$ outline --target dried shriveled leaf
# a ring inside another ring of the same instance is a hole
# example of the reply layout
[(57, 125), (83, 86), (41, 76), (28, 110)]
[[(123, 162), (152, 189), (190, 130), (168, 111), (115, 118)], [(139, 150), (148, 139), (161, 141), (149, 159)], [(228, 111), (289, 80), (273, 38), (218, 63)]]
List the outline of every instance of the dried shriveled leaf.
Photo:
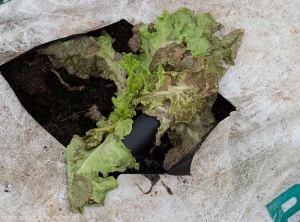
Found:
[(84, 36), (51, 45), (48, 47), (39, 51), (40, 54), (47, 54), (51, 59), (52, 64), (55, 68), (62, 67), (66, 68), (69, 74), (73, 75), (74, 73), (78, 78), (89, 79), (91, 75), (97, 78), (101, 77), (107, 79), (113, 80), (118, 88), (119, 91), (124, 88), (126, 84), (126, 73), (122, 71), (120, 66), (118, 62), (122, 59), (122, 54), (116, 53), (112, 47), (112, 43), (115, 41), (107, 34), (105, 33), (97, 38)]

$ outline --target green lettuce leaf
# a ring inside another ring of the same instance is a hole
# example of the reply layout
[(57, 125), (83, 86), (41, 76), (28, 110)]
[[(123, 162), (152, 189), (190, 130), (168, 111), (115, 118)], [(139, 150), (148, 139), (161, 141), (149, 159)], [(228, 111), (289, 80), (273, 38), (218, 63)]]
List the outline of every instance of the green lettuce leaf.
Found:
[(171, 14), (165, 10), (162, 15), (157, 17), (156, 21), (154, 26), (155, 32), (150, 33), (148, 29), (148, 24), (146, 24), (139, 29), (141, 36), (143, 53), (140, 57), (140, 61), (147, 67), (149, 67), (155, 52), (159, 49), (170, 44), (174, 43), (178, 44), (182, 43), (186, 43), (187, 49), (191, 51), (191, 52), (194, 57), (205, 56), (210, 54), (209, 50), (211, 46), (210, 38), (214, 32), (221, 28), (221, 24), (217, 23), (209, 13), (201, 13), (195, 18), (192, 11), (186, 8), (179, 8), (175, 13)]
[(117, 122), (120, 119), (130, 119), (136, 114), (135, 110), (137, 106), (134, 100), (135, 97), (138, 96), (141, 90), (150, 91), (155, 88), (155, 79), (147, 67), (144, 66), (136, 59), (137, 58), (130, 53), (128, 54), (124, 54), (124, 60), (120, 62), (121, 67), (126, 71), (128, 76), (127, 81), (126, 87), (120, 92), (116, 93), (117, 97), (113, 97), (112, 100), (115, 108), (113, 113), (111, 113), (110, 118), (113, 122)]
[(139, 165), (131, 154), (131, 153), (124, 145), (120, 138), (128, 134), (128, 130), (127, 126), (131, 123), (127, 121), (119, 121), (116, 127), (117, 128), (116, 133), (110, 133), (100, 145), (90, 149), (86, 149), (86, 144), (80, 137), (75, 136), (67, 147), (66, 152), (68, 180), (68, 195), (70, 202), (72, 211), (82, 213), (84, 209), (84, 205), (96, 204), (103, 205), (105, 197), (108, 191), (115, 189), (118, 185), (118, 184), (114, 177), (107, 175), (112, 172), (123, 172), (128, 168), (133, 168), (138, 169)]

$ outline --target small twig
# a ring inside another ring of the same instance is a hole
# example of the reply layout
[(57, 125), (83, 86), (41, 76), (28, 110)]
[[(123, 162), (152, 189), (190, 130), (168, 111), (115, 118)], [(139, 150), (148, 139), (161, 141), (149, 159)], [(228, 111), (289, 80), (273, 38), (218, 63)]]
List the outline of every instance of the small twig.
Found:
[(137, 185), (141, 192), (145, 193), (143, 194), (148, 194), (152, 191), (153, 185), (151, 185), (150, 189), (148, 191), (144, 192), (138, 184)]
[(55, 121), (53, 122), (56, 122), (60, 119), (61, 115), (61, 114), (60, 112), (58, 116), (57, 116)]
[(48, 126), (52, 125), (56, 127), (57, 131), (58, 129), (57, 125), (53, 123), (50, 123), (46, 126)]
[(35, 84), (30, 81), (26, 79), (26, 81), (30, 83), (34, 88), (35, 86)]
[(170, 187), (169, 187), (161, 180), (162, 185), (166, 188), (167, 192), (171, 195), (173, 195), (173, 193)]
[(149, 190), (147, 191), (143, 191), (139, 185), (137, 183), (137, 185), (141, 192), (143, 192), (145, 194), (149, 194), (152, 190), (152, 189), (160, 179), (160, 176), (158, 175), (154, 175), (155, 177), (151, 179), (151, 178), (153, 175), (149, 177), (147, 175), (143, 175), (146, 176), (151, 182), (151, 186)]
[(86, 111), (82, 111), (75, 113), (68, 117), (62, 120), (59, 121), (63, 121), (67, 120), (72, 117), (80, 113), (84, 113)]
[(72, 87), (67, 83), (63, 80), (59, 73), (53, 69), (50, 69), (58, 78), (61, 84), (65, 86), (70, 91), (82, 91), (84, 88), (84, 86), (78, 86), (80, 87), (75, 86), (77, 87)]

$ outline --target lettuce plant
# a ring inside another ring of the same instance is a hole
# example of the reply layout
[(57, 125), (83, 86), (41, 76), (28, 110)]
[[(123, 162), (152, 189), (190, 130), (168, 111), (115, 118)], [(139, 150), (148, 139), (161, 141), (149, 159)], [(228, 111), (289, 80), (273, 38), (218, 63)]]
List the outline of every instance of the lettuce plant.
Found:
[(222, 63), (233, 65), (243, 34), (243, 30), (239, 29), (233, 31), (222, 38), (214, 35), (222, 26), (208, 13), (204, 13), (194, 16), (192, 11), (186, 8), (182, 8), (173, 13), (164, 10), (162, 15), (157, 17), (154, 26), (146, 24), (140, 25), (135, 37), (141, 45), (139, 49), (139, 54), (128, 53), (121, 56), (112, 49), (113, 39), (105, 33), (98, 38), (85, 36), (53, 45), (39, 52), (49, 55), (55, 67), (65, 67), (70, 74), (74, 74), (81, 78), (87, 78), (94, 76), (113, 80), (118, 87), (118, 91), (112, 99), (114, 106), (114, 110), (107, 119), (103, 117), (97, 122), (97, 127), (88, 131), (84, 137), (74, 136), (66, 151), (68, 177), (68, 194), (73, 212), (83, 212), (84, 205), (96, 204), (103, 205), (107, 191), (115, 189), (118, 185), (116, 179), (108, 174), (115, 172), (123, 172), (129, 168), (139, 169), (138, 163), (121, 141), (132, 130), (132, 120), (138, 109), (149, 115), (157, 117), (161, 124), (156, 135), (156, 144), (159, 145), (161, 136), (167, 132), (176, 149), (164, 165), (167, 169), (180, 160), (178, 156), (187, 154), (214, 125), (215, 121), (211, 112), (211, 108), (218, 91), (218, 83), (227, 70)]

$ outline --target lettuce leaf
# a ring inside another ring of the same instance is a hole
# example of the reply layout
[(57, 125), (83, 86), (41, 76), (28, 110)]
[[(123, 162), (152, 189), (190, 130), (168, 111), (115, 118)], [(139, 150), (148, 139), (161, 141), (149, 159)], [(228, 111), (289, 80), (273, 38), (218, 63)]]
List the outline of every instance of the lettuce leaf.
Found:
[(95, 147), (90, 149), (86, 149), (86, 143), (79, 137), (75, 135), (66, 150), (68, 182), (68, 195), (70, 202), (72, 211), (82, 213), (84, 209), (84, 205), (96, 204), (103, 205), (105, 197), (108, 191), (115, 189), (118, 185), (116, 179), (108, 174), (114, 172), (123, 172), (128, 168), (133, 168), (138, 169), (139, 165), (131, 154), (131, 153), (124, 145), (121, 139), (131, 131), (131, 127), (132, 121), (126, 120), (119, 121), (116, 127), (115, 133), (111, 133), (105, 138), (104, 142)]
[(106, 33), (103, 33), (99, 38), (84, 36), (54, 44), (44, 49), (39, 50), (39, 54), (47, 54), (50, 58), (52, 63), (55, 68), (64, 67), (71, 75), (75, 74), (78, 78), (89, 79), (91, 75), (97, 78), (100, 77), (114, 81), (119, 91), (125, 87), (126, 83), (126, 73), (121, 68), (118, 62), (122, 59), (122, 55), (114, 51), (111, 44), (115, 41)]
[(204, 108), (201, 112), (198, 112), (194, 115), (189, 123), (183, 122), (178, 123), (169, 127), (167, 133), (168, 133), (168, 137), (173, 146), (173, 148), (169, 150), (165, 157), (164, 164), (164, 169), (167, 171), (173, 167), (176, 164), (184, 157), (188, 154), (192, 152), (201, 142), (203, 137), (213, 129), (216, 125), (216, 121), (211, 110), (217, 95), (215, 94), (207, 98), (206, 104)]
[(212, 16), (208, 13), (201, 13), (195, 18), (192, 11), (186, 8), (179, 8), (175, 13), (171, 14), (165, 10), (162, 15), (157, 17), (156, 21), (154, 26), (155, 32), (150, 33), (148, 30), (148, 25), (146, 24), (139, 29), (141, 35), (143, 54), (139, 57), (143, 65), (149, 67), (155, 52), (160, 48), (172, 43), (180, 44), (181, 43), (186, 43), (187, 50), (190, 50), (193, 56), (196, 57), (210, 55), (209, 50), (211, 46), (210, 38), (214, 32), (221, 28), (221, 24), (217, 23)]
[[(160, 88), (151, 92), (141, 92), (138, 97), (139, 102), (145, 106), (149, 106), (149, 109), (151, 109), (162, 105), (166, 100), (170, 101), (169, 113), (175, 115), (175, 122), (189, 122), (195, 113), (202, 110), (206, 103), (205, 98), (206, 95), (210, 93), (205, 90), (201, 87), (203, 80), (204, 79), (195, 77), (198, 73), (188, 72), (169, 72), (164, 74), (165, 79), (164, 80), (165, 84)], [(195, 81), (188, 81), (192, 78)], [(211, 93), (216, 93), (216, 91), (212, 91)]]

